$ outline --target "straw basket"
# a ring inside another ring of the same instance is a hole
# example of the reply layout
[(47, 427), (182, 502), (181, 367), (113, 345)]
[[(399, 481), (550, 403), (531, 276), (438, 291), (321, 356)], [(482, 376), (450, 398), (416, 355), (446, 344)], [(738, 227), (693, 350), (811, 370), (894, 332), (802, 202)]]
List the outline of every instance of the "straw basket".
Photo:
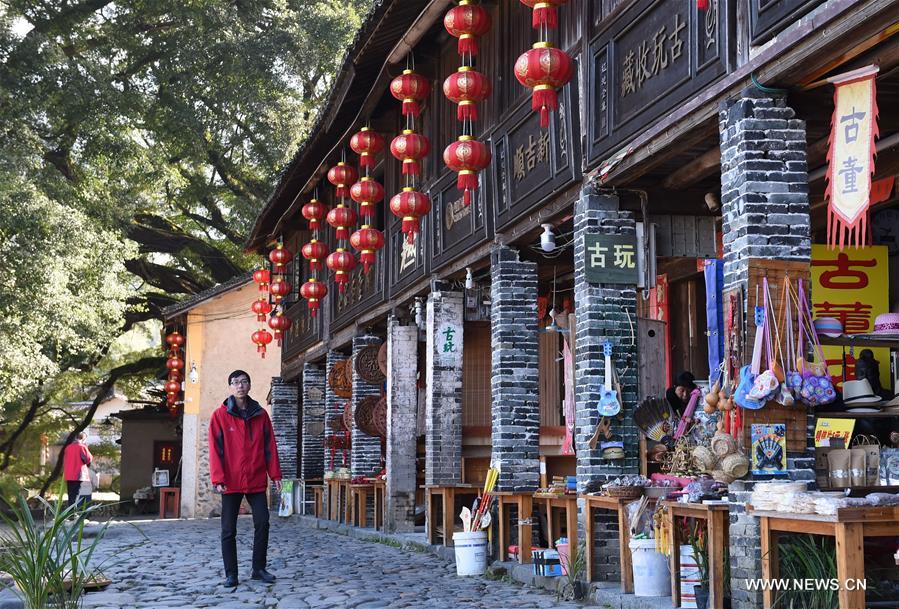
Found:
[(735, 439), (730, 435), (725, 433), (717, 432), (713, 437), (710, 443), (711, 452), (720, 459), (737, 451)]
[(714, 467), (717, 461), (715, 456), (710, 449), (704, 446), (696, 446), (693, 450), (693, 459), (695, 464), (698, 469), (704, 472), (710, 472)]
[(630, 499), (636, 499), (642, 496), (644, 492), (643, 487), (631, 486), (608, 486), (606, 489), (608, 495), (613, 498)]
[(743, 455), (739, 453), (736, 453), (725, 456), (720, 462), (720, 468), (727, 474), (736, 478), (741, 478), (749, 472), (749, 460)]

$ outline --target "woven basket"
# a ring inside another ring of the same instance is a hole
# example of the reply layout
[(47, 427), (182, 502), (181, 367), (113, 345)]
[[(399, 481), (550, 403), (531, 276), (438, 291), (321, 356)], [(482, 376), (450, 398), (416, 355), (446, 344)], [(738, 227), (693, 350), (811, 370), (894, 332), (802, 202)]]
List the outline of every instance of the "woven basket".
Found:
[(749, 471), (750, 464), (748, 458), (740, 453), (735, 453), (725, 456), (720, 462), (720, 468), (728, 475), (736, 478), (740, 478), (746, 475)]
[(606, 488), (607, 494), (611, 497), (625, 499), (636, 499), (642, 496), (644, 493), (643, 487), (627, 486), (610, 486)]
[(711, 450), (704, 446), (696, 446), (693, 450), (692, 454), (694, 463), (699, 470), (705, 472), (711, 472), (715, 466), (717, 459)]
[(725, 484), (729, 484), (735, 481), (735, 478), (721, 470), (715, 469), (717, 470), (712, 471), (711, 475), (714, 480)]
[(737, 448), (735, 440), (731, 435), (721, 432), (717, 432), (713, 437), (710, 443), (710, 447), (715, 456), (720, 459), (737, 451)]

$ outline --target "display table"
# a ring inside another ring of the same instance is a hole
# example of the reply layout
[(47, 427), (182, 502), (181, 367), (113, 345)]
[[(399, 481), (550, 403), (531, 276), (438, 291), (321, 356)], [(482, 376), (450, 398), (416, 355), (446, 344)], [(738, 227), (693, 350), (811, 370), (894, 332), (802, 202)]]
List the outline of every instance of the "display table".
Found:
[[(438, 536), (438, 522), (441, 523), (443, 532), (442, 545), (447, 546), (453, 546), (452, 535), (456, 516), (454, 513), (455, 499), (457, 495), (463, 495), (472, 498), (480, 495), (481, 487), (477, 485), (456, 484), (458, 485), (426, 485), (427, 533), (428, 544), (436, 545)], [(436, 504), (435, 499), (439, 499), (441, 507), (441, 517), (436, 519)]]
[(374, 523), (375, 529), (381, 531), (385, 529), (386, 497), (386, 480), (376, 480), (373, 482), (374, 504)]
[(367, 506), (369, 497), (374, 495), (374, 485), (370, 483), (349, 484), (349, 516), (347, 520), (348, 524), (362, 528), (367, 528)]
[(554, 497), (535, 495), (533, 501), (536, 506), (543, 505), (546, 509), (548, 541), (550, 546), (555, 548), (555, 540), (561, 535), (561, 528), (554, 512), (561, 510), (565, 512), (566, 534), (569, 541), (570, 562), (572, 565), (576, 557), (578, 543), (577, 539), (578, 521), (577, 495), (559, 495)]
[(346, 523), (349, 521), (349, 493), (350, 479), (339, 479), (331, 478), (326, 481), (328, 492), (328, 508), (327, 519), (337, 522)]
[(317, 485), (312, 487), (314, 500), (313, 513), (315, 518), (321, 518), (324, 511), (324, 485)]
[(498, 540), (501, 559), (505, 559), (508, 551), (512, 524), (510, 520), (511, 514), (510, 506), (516, 506), (518, 515), (518, 545), (519, 549), (518, 558), (520, 564), (531, 563), (532, 528), (533, 492), (519, 493), (507, 491), (490, 493), (496, 498), (498, 506)]
[(174, 518), (180, 518), (180, 487), (163, 487), (159, 489), (160, 510), (159, 515), (159, 519)]
[(586, 525), (585, 529), (586, 539), (586, 574), (588, 583), (592, 581), (594, 561), (593, 531), (594, 527), (593, 511), (602, 509), (616, 512), (619, 532), (619, 560), (621, 575), (620, 574), (622, 592), (626, 594), (632, 594), (634, 590), (633, 583), (633, 572), (631, 554), (629, 546), (630, 536), (628, 530), (625, 504), (635, 500), (598, 495), (581, 495), (585, 500)]
[[(864, 556), (864, 537), (886, 537), (899, 535), (899, 507), (874, 507), (840, 508), (834, 516), (758, 511), (747, 505), (748, 512), (760, 519), (761, 535), (762, 577), (767, 580), (779, 578), (778, 534), (782, 532), (831, 536), (836, 539), (836, 556), (837, 578), (841, 585), (838, 595), (840, 609), (858, 609), (865, 606), (865, 592), (859, 585), (849, 589), (843, 584), (848, 581), (852, 582), (865, 579)], [(774, 590), (766, 589), (763, 595), (763, 605), (765, 609), (771, 609), (774, 602)]]
[(669, 554), (673, 607), (681, 607), (680, 564), (681, 527), (677, 526), (676, 520), (680, 518), (692, 518), (707, 521), (707, 544), (709, 588), (708, 609), (724, 609), (725, 574), (725, 550), (728, 546), (729, 532), (729, 506), (725, 504), (682, 503), (673, 501), (664, 501), (668, 528), (671, 532), (671, 542)]

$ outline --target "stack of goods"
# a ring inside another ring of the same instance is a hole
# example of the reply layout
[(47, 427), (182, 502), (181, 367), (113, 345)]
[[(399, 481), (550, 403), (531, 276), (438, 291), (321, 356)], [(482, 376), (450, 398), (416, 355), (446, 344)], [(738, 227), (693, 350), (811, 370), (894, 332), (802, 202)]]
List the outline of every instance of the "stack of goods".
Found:
[(853, 497), (831, 498), (823, 499), (819, 502), (816, 502), (816, 513), (824, 515), (835, 515), (840, 508), (863, 507), (894, 507), (899, 506), (899, 494), (883, 493), (871, 493), (864, 497)]
[[(568, 494), (576, 494), (576, 477), (554, 476), (549, 487), (538, 489), (535, 493), (535, 497), (559, 497)], [(574, 478), (574, 485), (571, 484), (569, 478)]]
[(695, 447), (692, 452), (694, 465), (701, 471), (709, 474), (717, 481), (727, 484), (746, 475), (749, 470), (749, 459), (739, 451), (733, 437), (729, 434), (719, 431), (712, 438), (708, 446), (702, 445)]
[(643, 495), (645, 487), (652, 485), (651, 481), (639, 475), (633, 476), (626, 476), (615, 479), (602, 487), (605, 494), (613, 497), (624, 498), (631, 498), (636, 499)]
[(756, 484), (750, 501), (754, 509), (762, 511), (782, 511), (780, 507), (792, 504), (796, 494), (806, 492), (806, 481), (772, 481), (770, 482), (762, 482)]

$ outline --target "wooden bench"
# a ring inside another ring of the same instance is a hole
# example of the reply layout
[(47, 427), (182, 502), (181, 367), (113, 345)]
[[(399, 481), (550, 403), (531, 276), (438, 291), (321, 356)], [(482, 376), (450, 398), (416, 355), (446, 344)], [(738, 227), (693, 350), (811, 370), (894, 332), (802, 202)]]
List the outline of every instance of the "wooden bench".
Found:
[(588, 583), (592, 581), (595, 552), (593, 541), (594, 521), (593, 512), (600, 509), (614, 511), (617, 515), (619, 538), (619, 553), (620, 577), (622, 592), (626, 594), (634, 593), (632, 563), (629, 545), (630, 536), (628, 530), (626, 510), (625, 505), (634, 500), (597, 495), (582, 495), (585, 500), (586, 524), (585, 528), (586, 540), (586, 574)]
[[(443, 529), (442, 546), (453, 546), (452, 537), (456, 515), (455, 510), (455, 500), (457, 496), (467, 496), (471, 498), (480, 495), (481, 487), (474, 485), (426, 485), (427, 535), (428, 543), (436, 546), (438, 537), (438, 528)], [(439, 498), (441, 506), (441, 518), (436, 518), (436, 511), (435, 498)], [(438, 527), (438, 522), (443, 526)]]
[(369, 483), (361, 484), (349, 484), (349, 502), (350, 514), (347, 522), (353, 526), (363, 528), (367, 528), (367, 510), (368, 498), (374, 495), (374, 485)]

